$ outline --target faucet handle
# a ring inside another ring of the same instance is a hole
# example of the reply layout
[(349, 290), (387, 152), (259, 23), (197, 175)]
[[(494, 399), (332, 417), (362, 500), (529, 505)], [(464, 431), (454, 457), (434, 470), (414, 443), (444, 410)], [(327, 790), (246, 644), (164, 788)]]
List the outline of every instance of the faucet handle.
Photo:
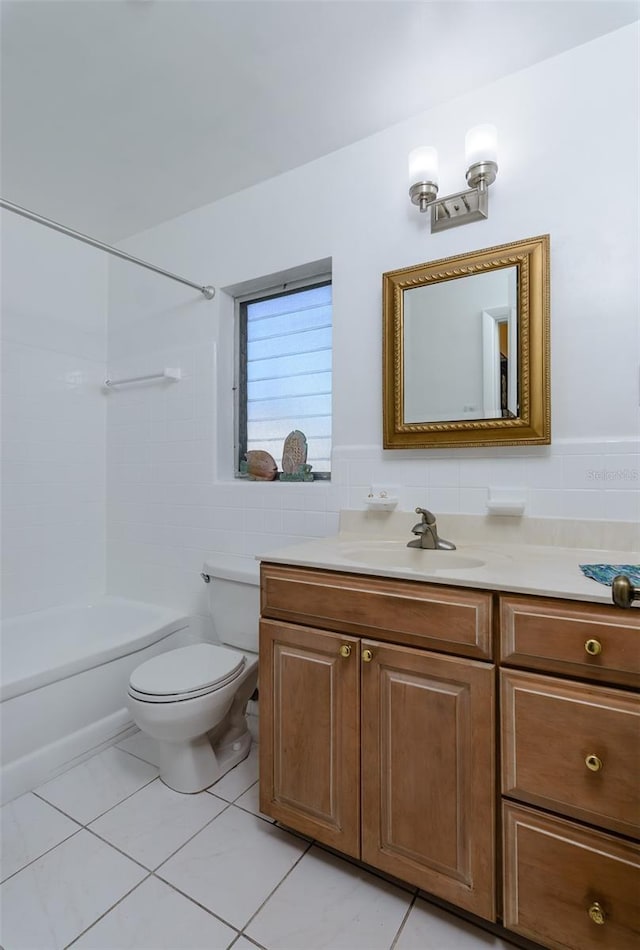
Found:
[(434, 514), (428, 510), (420, 507), (416, 507), (415, 513), (422, 515), (423, 522), (427, 524), (432, 525), (436, 523), (436, 518)]

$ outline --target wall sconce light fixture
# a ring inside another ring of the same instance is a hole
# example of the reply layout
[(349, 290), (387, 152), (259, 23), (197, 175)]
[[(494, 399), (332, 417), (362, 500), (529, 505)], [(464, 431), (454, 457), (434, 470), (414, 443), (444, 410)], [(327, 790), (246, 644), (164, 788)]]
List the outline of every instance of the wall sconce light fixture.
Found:
[(410, 196), (412, 203), (418, 205), (422, 213), (431, 207), (431, 231), (436, 232), (471, 222), (486, 219), (488, 215), (488, 188), (495, 180), (498, 171), (497, 158), (497, 133), (494, 125), (484, 124), (470, 129), (465, 138), (465, 147), (467, 166), (466, 179), (470, 189), (438, 199), (438, 158), (436, 149), (432, 147), (418, 147), (409, 154)]

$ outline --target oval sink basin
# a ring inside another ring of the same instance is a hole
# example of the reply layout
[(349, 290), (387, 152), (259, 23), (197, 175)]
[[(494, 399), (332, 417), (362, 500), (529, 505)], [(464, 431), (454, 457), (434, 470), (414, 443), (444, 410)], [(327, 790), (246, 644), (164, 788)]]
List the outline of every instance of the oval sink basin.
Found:
[(341, 547), (341, 555), (347, 560), (355, 563), (391, 569), (395, 568), (423, 573), (432, 573), (477, 568), (485, 565), (486, 561), (457, 551), (433, 550), (406, 547), (406, 542), (385, 541), (344, 543)]

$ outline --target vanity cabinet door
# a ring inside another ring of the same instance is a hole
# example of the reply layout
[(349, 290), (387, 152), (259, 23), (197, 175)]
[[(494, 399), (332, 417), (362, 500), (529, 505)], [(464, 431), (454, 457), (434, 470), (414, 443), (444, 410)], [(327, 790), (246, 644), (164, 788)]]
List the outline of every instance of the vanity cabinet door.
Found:
[(495, 920), (495, 801), (494, 716), (495, 667), (488, 664), (363, 640), (361, 678), (362, 700), (362, 860), (489, 920)]
[(356, 638), (301, 626), (264, 620), (260, 624), (260, 808), (266, 814), (299, 831), (354, 857), (360, 855), (360, 652)]

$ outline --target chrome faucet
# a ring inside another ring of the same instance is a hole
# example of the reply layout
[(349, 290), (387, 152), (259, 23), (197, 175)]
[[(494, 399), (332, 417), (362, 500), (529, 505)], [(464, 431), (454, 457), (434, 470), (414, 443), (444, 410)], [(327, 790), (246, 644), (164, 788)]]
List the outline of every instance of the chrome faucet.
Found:
[(428, 510), (418, 507), (414, 511), (422, 516), (421, 521), (412, 527), (412, 533), (418, 536), (416, 539), (408, 542), (407, 547), (436, 550), (456, 550), (456, 545), (439, 537), (437, 530), (436, 519), (435, 515)]

